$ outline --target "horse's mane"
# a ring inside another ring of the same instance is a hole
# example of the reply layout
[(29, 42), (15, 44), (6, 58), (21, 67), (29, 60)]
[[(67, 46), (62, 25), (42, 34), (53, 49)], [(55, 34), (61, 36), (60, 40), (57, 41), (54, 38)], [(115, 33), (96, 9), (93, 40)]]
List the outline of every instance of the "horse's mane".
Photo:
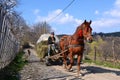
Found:
[(85, 27), (87, 27), (88, 30), (90, 27), (91, 31), (93, 29), (89, 26), (85, 26), (86, 25), (90, 25), (91, 24), (91, 20), (90, 22), (88, 22), (85, 20), (82, 24), (77, 27), (76, 30), (73, 35), (74, 35), (78, 34), (82, 36), (83, 31)]
[(84, 23), (80, 24), (82, 25), (77, 26), (77, 28), (75, 32), (76, 33), (81, 29), (82, 29)]
[[(78, 26), (75, 32), (78, 32), (79, 30), (84, 28), (84, 24), (91, 24), (88, 22), (83, 22), (82, 24)], [(93, 29), (89, 26), (87, 26), (91, 28), (89, 29)]]

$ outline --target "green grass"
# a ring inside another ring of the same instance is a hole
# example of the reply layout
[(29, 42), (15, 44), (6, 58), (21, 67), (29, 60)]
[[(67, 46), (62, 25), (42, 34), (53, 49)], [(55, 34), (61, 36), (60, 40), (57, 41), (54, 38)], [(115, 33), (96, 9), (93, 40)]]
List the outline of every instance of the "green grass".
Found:
[[(21, 52), (18, 53), (14, 60), (6, 67), (3, 70), (0, 71), (0, 76), (2, 76), (2, 80), (19, 80), (19, 75), (18, 75), (18, 72), (24, 67), (25, 64), (27, 64), (27, 61), (24, 61), (22, 58), (24, 54), (24, 52), (21, 51)], [(1, 78), (1, 77), (0, 78)], [(1, 80), (1, 79), (0, 79)]]
[(112, 62), (104, 61), (94, 61), (90, 59), (85, 59), (87, 60), (83, 60), (83, 62), (88, 63), (94, 63), (94, 64), (106, 67), (113, 68), (120, 69), (120, 63), (116, 63), (116, 64)]
[(101, 61), (98, 61), (94, 62), (95, 64), (100, 65), (106, 67), (115, 68), (120, 69), (120, 63), (116, 63), (118, 64), (111, 62), (106, 61), (100, 62)]
[(85, 63), (92, 63), (92, 60), (87, 57), (84, 58), (86, 59), (82, 61)]

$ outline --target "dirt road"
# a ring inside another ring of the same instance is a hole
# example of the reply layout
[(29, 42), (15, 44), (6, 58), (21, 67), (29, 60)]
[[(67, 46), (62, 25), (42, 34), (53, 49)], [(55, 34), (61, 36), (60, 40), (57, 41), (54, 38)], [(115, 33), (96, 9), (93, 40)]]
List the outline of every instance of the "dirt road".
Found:
[(35, 52), (31, 50), (31, 54), (32, 53), (29, 58), (29, 63), (24, 67), (22, 71), (20, 71), (20, 80), (120, 80), (120, 70), (116, 69), (108, 68), (97, 66), (93, 64), (82, 64), (81, 67), (82, 67), (81, 71), (83, 75), (81, 76), (83, 77), (77, 78), (75, 77), (76, 73), (76, 66), (73, 66), (73, 72), (66, 72), (63, 68), (62, 66), (57, 65), (49, 66), (45, 66), (45, 65), (42, 61), (41, 63), (38, 57), (36, 57)]

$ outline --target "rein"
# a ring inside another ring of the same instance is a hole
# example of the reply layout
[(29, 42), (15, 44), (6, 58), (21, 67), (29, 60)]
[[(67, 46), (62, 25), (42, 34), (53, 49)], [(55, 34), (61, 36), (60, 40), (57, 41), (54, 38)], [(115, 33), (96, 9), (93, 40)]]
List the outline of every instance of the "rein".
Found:
[(84, 47), (84, 44), (81, 44), (77, 45), (68, 45), (68, 48), (80, 47)]
[[(69, 37), (72, 39), (70, 39), (67, 47), (69, 48), (80, 47), (84, 47), (84, 43), (80, 44), (71, 44), (71, 41), (75, 39), (71, 36)], [(80, 41), (84, 40), (83, 35), (81, 35), (79, 40), (78, 38), (78, 42), (79, 41), (82, 40)], [(81, 30), (80, 34), (82, 32)]]
[[(69, 41), (68, 48), (80, 47), (84, 47), (84, 43), (78, 44), (71, 44), (71, 41), (75, 39), (71, 36), (70, 37), (71, 39)], [(79, 37), (80, 38), (76, 41), (83, 41), (84, 40), (83, 33), (83, 29), (80, 29), (77, 33), (77, 34)]]
[[(66, 46), (64, 47), (69, 48), (82, 47), (84, 47), (84, 43), (78, 44), (71, 44), (71, 41), (76, 39), (72, 37), (74, 36), (69, 36), (68, 41), (69, 41), (67, 45), (67, 42), (66, 43), (65, 42)], [(83, 41), (84, 40), (83, 33), (83, 29), (79, 29), (79, 32), (78, 30), (76, 34), (77, 34), (78, 37), (79, 35), (79, 39), (76, 40), (78, 41)], [(68, 39), (63, 39), (66, 40)]]

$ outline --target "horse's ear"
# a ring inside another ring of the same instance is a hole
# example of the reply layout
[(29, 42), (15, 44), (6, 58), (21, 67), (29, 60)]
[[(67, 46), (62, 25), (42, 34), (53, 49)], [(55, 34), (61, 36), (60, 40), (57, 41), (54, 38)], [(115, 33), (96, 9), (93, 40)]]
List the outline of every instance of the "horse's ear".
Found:
[(90, 20), (89, 24), (91, 24), (93, 22)]
[(86, 20), (83, 22), (86, 23)]

